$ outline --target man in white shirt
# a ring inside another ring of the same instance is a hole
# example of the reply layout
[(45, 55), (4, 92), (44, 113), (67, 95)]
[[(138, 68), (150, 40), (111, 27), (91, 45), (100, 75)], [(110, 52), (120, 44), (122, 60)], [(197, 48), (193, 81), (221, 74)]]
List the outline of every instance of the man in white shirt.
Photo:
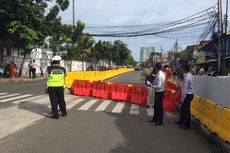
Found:
[(157, 125), (162, 125), (163, 123), (163, 116), (164, 112), (163, 107), (163, 103), (162, 103), (164, 95), (164, 85), (166, 77), (162, 70), (162, 64), (160, 63), (156, 63), (155, 68), (156, 68), (156, 72), (157, 72), (153, 87), (155, 90), (155, 95), (154, 110), (154, 114), (153, 119), (148, 122), (154, 122), (156, 126)]
[(181, 102), (180, 117), (179, 121), (175, 122), (175, 123), (179, 125), (179, 128), (185, 129), (189, 129), (190, 127), (191, 117), (190, 104), (193, 98), (193, 78), (191, 73), (190, 72), (190, 65), (188, 64), (183, 64), (182, 69), (184, 73), (184, 78), (182, 84), (182, 91)]

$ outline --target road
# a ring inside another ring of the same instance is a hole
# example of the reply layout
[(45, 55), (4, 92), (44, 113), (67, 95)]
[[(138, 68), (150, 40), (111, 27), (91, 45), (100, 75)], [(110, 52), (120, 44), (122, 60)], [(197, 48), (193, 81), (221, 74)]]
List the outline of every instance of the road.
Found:
[[(177, 119), (177, 115), (173, 113), (165, 112), (164, 123), (162, 126), (154, 126), (154, 124), (146, 122), (151, 118), (153, 109), (147, 111), (147, 108), (129, 104), (107, 100), (98, 99), (90, 97), (84, 97), (69, 95), (65, 97), (67, 103), (68, 113), (67, 117), (56, 120), (47, 118), (43, 115), (50, 111), (50, 106), (48, 96), (44, 94), (44, 81), (36, 81), (34, 82), (10, 83), (0, 85), (0, 153), (80, 153), (214, 153), (213, 148), (207, 143), (205, 139), (198, 135), (193, 129), (187, 130), (180, 129), (173, 123)], [(142, 84), (143, 80), (140, 79), (140, 72), (130, 72), (108, 80), (112, 82), (121, 82)]]

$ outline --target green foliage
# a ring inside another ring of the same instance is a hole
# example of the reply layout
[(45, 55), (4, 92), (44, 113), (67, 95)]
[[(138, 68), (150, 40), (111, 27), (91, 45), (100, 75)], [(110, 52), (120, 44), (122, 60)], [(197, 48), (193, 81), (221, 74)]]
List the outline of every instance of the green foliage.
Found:
[(102, 60), (106, 63), (111, 64), (111, 62), (121, 65), (127, 64), (134, 63), (133, 57), (131, 55), (131, 51), (128, 49), (126, 44), (119, 40), (114, 42), (104, 41), (100, 41), (95, 44), (93, 37), (83, 33), (84, 28), (85, 30), (85, 25), (82, 21), (77, 21), (77, 25), (73, 27), (70, 25), (65, 24), (63, 25), (60, 17), (57, 17), (60, 10), (63, 11), (68, 8), (69, 4), (69, 0), (55, 0), (56, 3), (47, 11), (48, 3), (54, 0), (0, 0), (0, 42), (1, 48), (21, 48), (25, 50), (24, 58), (35, 46), (39, 46), (43, 44), (44, 40), (47, 36), (50, 36), (50, 45), (55, 55), (59, 50), (65, 51), (65, 49), (68, 53), (64, 55), (65, 59), (85, 60), (89, 61), (94, 60), (98, 61)]
[(55, 5), (50, 9), (48, 13), (46, 13), (47, 3), (53, 0), (1, 0), (0, 3), (0, 34), (1, 32), (0, 41), (5, 45), (1, 47), (17, 47), (24, 48), (26, 53), (30, 51), (34, 45), (41, 45), (45, 37), (49, 35), (54, 31), (56, 31), (52, 29), (57, 27), (50, 26), (57, 20), (57, 16), (60, 10), (65, 10), (69, 4), (69, 0), (57, 0)]
[(93, 49), (93, 56), (96, 60), (97, 63), (99, 60), (103, 60), (108, 62), (109, 65), (112, 62), (116, 64), (117, 65), (135, 65), (135, 63), (136, 63), (131, 54), (131, 51), (128, 49), (126, 44), (119, 40), (117, 40), (112, 43), (107, 41), (98, 41), (95, 45)]

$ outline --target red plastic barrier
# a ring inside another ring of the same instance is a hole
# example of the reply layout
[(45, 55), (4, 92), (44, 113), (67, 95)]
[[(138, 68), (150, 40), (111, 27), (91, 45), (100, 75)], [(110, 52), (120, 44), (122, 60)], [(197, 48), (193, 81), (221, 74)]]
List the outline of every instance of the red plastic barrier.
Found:
[(130, 98), (129, 91), (130, 89), (128, 84), (113, 83), (111, 87), (111, 99), (114, 100), (124, 101), (129, 102)]
[(72, 90), (74, 95), (90, 96), (91, 92), (91, 86), (89, 80), (74, 80), (73, 84), (72, 85)]
[(164, 111), (174, 112), (172, 111), (174, 111), (176, 106), (175, 103), (174, 103), (170, 100), (166, 98), (164, 98), (163, 101), (163, 105)]
[(180, 104), (181, 98), (181, 89), (182, 91), (181, 86), (179, 86), (177, 91), (175, 92), (177, 93), (171, 93), (170, 97), (171, 101), (173, 101), (175, 103)]
[(106, 99), (110, 98), (110, 84), (107, 82), (98, 81), (94, 81), (92, 87), (92, 96), (104, 99)]
[(176, 106), (174, 102), (173, 102), (171, 98), (173, 97), (171, 97), (172, 95), (172, 90), (170, 89), (165, 89), (163, 101), (163, 105), (164, 111), (174, 112), (172, 111), (174, 111)]
[(134, 85), (131, 87), (131, 91), (130, 93), (131, 97), (130, 98), (130, 102), (140, 105), (145, 106), (147, 105), (147, 101), (148, 93), (147, 88), (144, 86), (140, 86)]

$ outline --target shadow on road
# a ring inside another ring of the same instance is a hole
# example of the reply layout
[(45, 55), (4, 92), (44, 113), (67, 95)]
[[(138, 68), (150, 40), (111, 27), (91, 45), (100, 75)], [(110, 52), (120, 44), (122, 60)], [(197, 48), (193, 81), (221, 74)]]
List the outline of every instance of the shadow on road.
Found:
[[(138, 115), (131, 115), (125, 116), (118, 114), (110, 113), (106, 113), (116, 118), (115, 124), (122, 134), (125, 139), (124, 143), (118, 145), (110, 150), (109, 153), (155, 153), (153, 152), (160, 153), (214, 153), (210, 148), (209, 144), (195, 133), (192, 129), (188, 130), (183, 130), (178, 128), (174, 123), (175, 118), (171, 118), (167, 117), (164, 118), (164, 124), (161, 126), (156, 126), (152, 123), (149, 123), (148, 120), (150, 117)], [(131, 127), (133, 128), (126, 128)]]
[(43, 116), (47, 116), (47, 113), (48, 115), (51, 111), (48, 107), (48, 106), (41, 104), (30, 102), (26, 102), (18, 104), (18, 108), (21, 109), (22, 109), (38, 114)]

